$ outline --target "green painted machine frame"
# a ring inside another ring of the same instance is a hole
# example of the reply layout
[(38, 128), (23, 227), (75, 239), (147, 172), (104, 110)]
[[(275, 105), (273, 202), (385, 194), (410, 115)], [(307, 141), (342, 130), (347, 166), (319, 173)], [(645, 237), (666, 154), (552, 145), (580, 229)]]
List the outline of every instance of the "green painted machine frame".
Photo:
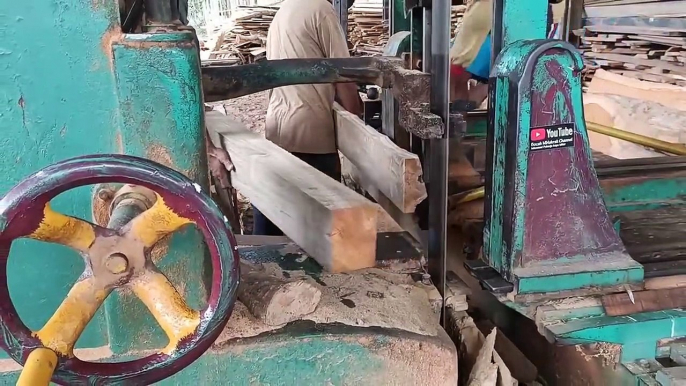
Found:
[[(121, 33), (117, 1), (44, 3), (36, 0), (20, 4), (3, 3), (0, 7), (3, 29), (0, 88), (4, 100), (1, 126), (6, 135), (0, 162), (5, 173), (0, 189), (4, 193), (13, 185), (36, 170), (60, 160), (90, 153), (124, 153), (148, 158), (179, 170), (208, 190), (209, 180), (204, 146), (203, 99), (200, 83), (199, 54), (193, 32), (179, 32), (127, 35)], [(8, 275), (11, 294), (21, 316), (31, 328), (37, 329), (47, 321), (83, 269), (70, 250), (26, 240), (14, 246), (9, 262)], [(122, 295), (108, 301), (103, 311), (96, 316), (79, 341), (77, 348), (108, 347), (114, 354), (159, 346), (165, 339), (143, 306)], [(169, 241), (169, 253), (162, 265), (176, 284), (182, 282), (189, 276), (204, 277), (206, 261), (186, 257), (207, 255), (200, 236), (196, 231), (186, 231)], [(91, 204), (94, 200), (94, 189), (82, 188), (60, 196), (54, 201), (55, 209), (81, 218), (91, 218)], [(196, 306), (202, 302), (206, 291), (203, 279), (184, 283), (188, 300)], [(30, 36), (42, 35), (40, 49)]]
[[(683, 207), (686, 178), (683, 158), (593, 162), (584, 121), (580, 77), (583, 62), (575, 47), (563, 42), (539, 40), (546, 37), (548, 0), (494, 0), (495, 8), (492, 32), (494, 42), (489, 111), (465, 113), (466, 129), (461, 138), (474, 141), (487, 141), (486, 200), (483, 260), (469, 263), (468, 269), (493, 293), (491, 301), (474, 301), (526, 354), (539, 359), (536, 364), (551, 384), (577, 382), (579, 374), (588, 371), (589, 383), (655, 385), (655, 372), (661, 368), (655, 359), (675, 357), (674, 351), (684, 351), (675, 341), (686, 336), (684, 312), (677, 309), (619, 317), (607, 316), (600, 302), (600, 294), (643, 289), (644, 268), (628, 255), (619, 236), (623, 214), (662, 208)], [(394, 30), (391, 39), (403, 40), (403, 44), (395, 43), (387, 54), (397, 56), (421, 54), (423, 35), (421, 12), (402, 13), (398, 0), (392, 3), (391, 17), (400, 19), (404, 30)], [(553, 157), (530, 151), (531, 129), (574, 123), (574, 147), (548, 151)], [(578, 296), (598, 304), (576, 309), (550, 308), (548, 299), (571, 299)], [(571, 169), (572, 173), (553, 174), (546, 164), (555, 166), (560, 171)], [(552, 197), (549, 208), (536, 204)], [(543, 187), (552, 177), (559, 186)], [(541, 342), (532, 343), (532, 334), (540, 335)], [(538, 112), (549, 111), (549, 117)]]
[[(87, 154), (126, 154), (147, 158), (183, 173), (205, 191), (210, 191), (205, 144), (204, 101), (199, 53), (195, 32), (175, 23), (157, 22), (144, 28), (142, 33), (123, 33), (117, 0), (100, 0), (89, 2), (31, 2), (0, 5), (3, 41), (0, 45), (0, 93), (6, 102), (0, 113), (0, 126), (8, 135), (3, 139), (4, 154), (0, 161), (7, 174), (0, 187), (2, 193), (33, 172), (61, 160)], [(248, 339), (233, 339), (214, 346), (190, 367), (159, 384), (190, 384), (201, 378), (209, 384), (231, 383), (294, 384), (358, 383), (397, 375), (404, 358), (388, 359), (388, 355), (399, 342), (412, 344), (418, 350), (437, 348), (456, 358), (453, 345), (442, 330), (437, 338), (382, 329), (302, 323)], [(52, 315), (84, 268), (72, 250), (29, 240), (13, 243), (7, 273), (10, 296), (22, 320), (32, 330), (38, 330)], [(124, 361), (165, 345), (165, 335), (139, 300), (123, 291), (110, 296), (76, 343), (76, 356), (95, 361)], [(190, 230), (179, 232), (159, 248), (159, 267), (193, 308), (202, 309), (211, 281), (208, 254), (198, 231)], [(98, 219), (103, 214), (98, 204), (105, 186), (90, 188), (79, 188), (55, 198), (53, 209), (75, 217)], [(430, 137), (442, 132), (436, 118), (422, 112), (421, 106), (406, 106), (408, 111), (415, 111), (416, 124)], [(423, 96), (408, 95), (408, 102), (428, 100), (427, 76), (417, 72), (406, 88)], [(402, 82), (404, 78), (387, 78), (382, 75), (398, 73), (371, 66), (390, 63), (362, 61), (363, 67), (383, 84)], [(0, 373), (0, 384), (13, 384), (18, 377), (17, 365), (2, 351), (0, 357), (7, 370)], [(269, 258), (280, 263), (297, 255), (268, 248)], [(287, 73), (266, 65), (272, 81)], [(322, 75), (344, 77), (334, 66), (333, 72)], [(246, 66), (243, 70), (258, 70), (263, 68)], [(32, 36), (42, 35), (39, 45)], [(163, 1), (145, 4), (163, 5)], [(298, 80), (280, 79), (287, 83)]]

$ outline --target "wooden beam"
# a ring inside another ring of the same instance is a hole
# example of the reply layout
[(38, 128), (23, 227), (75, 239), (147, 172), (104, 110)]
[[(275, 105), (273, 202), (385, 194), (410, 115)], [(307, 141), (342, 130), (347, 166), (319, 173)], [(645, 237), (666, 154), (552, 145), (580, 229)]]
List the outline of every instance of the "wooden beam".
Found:
[(367, 199), (313, 168), (258, 134), (248, 131), (242, 123), (214, 111), (206, 113), (206, 123), (210, 137), (215, 146), (223, 146), (230, 155), (236, 169), (232, 174), (232, 184), (292, 240), (317, 261), (327, 270), (333, 272), (344, 272), (375, 266), (378, 206)]
[(602, 296), (602, 303), (606, 313), (609, 316), (621, 316), (644, 312), (659, 311), (667, 309), (686, 307), (686, 287), (666, 289), (641, 291), (633, 292), (631, 297), (629, 293), (620, 293)]
[[(420, 230), (417, 222), (414, 217), (414, 214), (404, 213), (396, 206), (375, 186), (373, 182), (363, 176), (357, 167), (346, 157), (342, 155), (341, 163), (343, 175), (347, 177), (369, 195), (380, 206), (380, 210), (378, 220), (378, 232), (388, 232), (407, 231), (416, 240), (420, 241)], [(387, 226), (391, 223), (391, 227)], [(395, 228), (396, 225), (399, 229)]]
[(633, 98), (656, 102), (675, 109), (686, 111), (686, 89), (675, 85), (655, 83), (631, 78), (603, 70), (597, 70), (594, 75), (588, 90), (588, 94), (613, 94)]
[(427, 197), (426, 188), (422, 180), (422, 169), (418, 156), (397, 146), (387, 137), (364, 123), (361, 119), (345, 110), (339, 104), (334, 104), (334, 112), (337, 131), (337, 141), (340, 152), (354, 164), (366, 180), (370, 181), (395, 205), (404, 213), (413, 213), (417, 205)]
[[(649, 100), (640, 99), (641, 93), (636, 89), (635, 97), (630, 97), (618, 95), (589, 93), (584, 96), (584, 111), (586, 121), (607, 126), (672, 143), (683, 143), (686, 139), (683, 129), (686, 125), (686, 117), (681, 110), (668, 107), (660, 103)], [(593, 132), (589, 130), (588, 134), (590, 145), (593, 150), (618, 159), (641, 158), (647, 158), (661, 156), (662, 154), (654, 150), (630, 142)]]

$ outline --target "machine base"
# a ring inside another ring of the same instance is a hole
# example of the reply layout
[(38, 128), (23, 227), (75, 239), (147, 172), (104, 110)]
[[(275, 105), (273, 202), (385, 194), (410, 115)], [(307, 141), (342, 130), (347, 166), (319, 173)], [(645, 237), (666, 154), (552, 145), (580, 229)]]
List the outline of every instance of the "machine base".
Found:
[[(189, 384), (216, 385), (228, 383), (238, 385), (387, 385), (456, 385), (458, 377), (457, 348), (439, 324), (440, 296), (434, 286), (423, 284), (417, 268), (421, 269), (423, 257), (407, 248), (400, 258), (379, 260), (380, 268), (358, 271), (351, 274), (328, 274), (286, 238), (259, 237), (260, 246), (250, 246), (250, 237), (237, 237), (242, 260), (261, 263), (269, 270), (281, 270), (284, 276), (307, 275), (320, 285), (322, 298), (316, 310), (300, 320), (281, 326), (269, 326), (253, 316), (242, 303), (237, 302), (227, 326), (210, 350), (185, 370), (159, 383), (163, 385), (185, 385)], [(77, 350), (76, 356), (95, 361), (121, 361), (148, 354), (113, 355), (108, 346), (97, 349)], [(0, 363), (0, 385), (14, 385), (20, 366), (7, 358)], [(400, 236), (387, 246), (397, 252), (404, 239)]]

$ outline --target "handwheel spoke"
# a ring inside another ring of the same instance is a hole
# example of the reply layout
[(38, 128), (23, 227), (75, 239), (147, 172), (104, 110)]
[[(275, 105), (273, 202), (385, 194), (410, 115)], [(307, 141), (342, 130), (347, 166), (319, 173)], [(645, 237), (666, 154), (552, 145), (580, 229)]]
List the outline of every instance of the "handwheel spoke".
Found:
[(126, 234), (135, 238), (143, 242), (146, 247), (151, 247), (165, 236), (192, 222), (191, 220), (178, 215), (170, 208), (166, 204), (162, 198), (158, 195), (155, 204), (149, 209), (139, 215), (130, 222), (126, 228)]
[(37, 240), (65, 245), (82, 252), (86, 252), (93, 243), (96, 237), (96, 230), (98, 226), (87, 221), (62, 214), (53, 210), (49, 204), (46, 204), (41, 222), (33, 232), (25, 237)]
[(160, 272), (154, 266), (147, 269), (130, 283), (132, 289), (138, 298), (143, 302), (166, 333), (169, 339), (169, 345), (162, 351), (168, 354), (174, 351), (182, 340), (194, 333), (200, 322), (200, 313), (188, 306), (185, 300), (178, 292), (164, 274)]
[(45, 346), (64, 356), (72, 356), (74, 345), (88, 324), (111, 291), (99, 283), (93, 276), (80, 279), (72, 288), (65, 299), (45, 325), (35, 334)]

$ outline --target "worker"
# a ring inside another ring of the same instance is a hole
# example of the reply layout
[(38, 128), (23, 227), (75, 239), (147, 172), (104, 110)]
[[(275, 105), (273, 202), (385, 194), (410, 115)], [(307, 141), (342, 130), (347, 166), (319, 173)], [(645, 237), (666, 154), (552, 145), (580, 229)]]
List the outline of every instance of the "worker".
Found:
[[(356, 115), (362, 115), (362, 103), (356, 85), (352, 83), (336, 83), (338, 84), (297, 85), (281, 87), (270, 91), (266, 120), (266, 138), (323, 173), (336, 180), (341, 181), (340, 161), (337, 149), (333, 113), (334, 100), (338, 101), (345, 109)], [(346, 58), (350, 56), (346, 39), (332, 3), (326, 0), (284, 0), (269, 27), (266, 45), (268, 60), (307, 58)], [(253, 235), (282, 235), (281, 231), (253, 205)]]
[[(493, 20), (493, 0), (465, 0), (466, 10), (450, 51), (450, 92), (451, 100), (456, 108), (463, 111), (472, 110), (480, 106), (487, 96), (488, 90), (487, 85), (490, 72), (492, 43), (491, 38), (491, 31)], [(564, 1), (552, 0), (555, 6), (549, 7), (548, 16), (548, 24), (551, 28), (554, 23), (558, 23), (564, 13)]]

